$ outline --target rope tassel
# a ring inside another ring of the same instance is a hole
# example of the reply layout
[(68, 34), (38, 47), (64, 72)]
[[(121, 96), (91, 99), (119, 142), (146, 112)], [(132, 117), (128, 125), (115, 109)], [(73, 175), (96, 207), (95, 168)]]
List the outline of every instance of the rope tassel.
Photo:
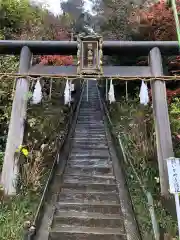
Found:
[(145, 81), (142, 81), (141, 86), (139, 97), (140, 97), (140, 103), (144, 105), (147, 105), (149, 102), (148, 88), (146, 83), (143, 82)]
[(110, 102), (110, 104), (113, 102), (115, 102), (115, 98), (114, 89), (114, 85), (112, 83), (112, 79), (111, 79), (109, 93), (108, 94), (108, 98)]
[(37, 104), (41, 102), (42, 98), (42, 90), (41, 85), (39, 80), (37, 80), (33, 94), (32, 102), (33, 104)]
[(71, 84), (69, 84), (69, 80), (67, 80), (66, 83), (64, 94), (64, 104), (67, 105), (67, 104), (70, 105), (71, 99)]

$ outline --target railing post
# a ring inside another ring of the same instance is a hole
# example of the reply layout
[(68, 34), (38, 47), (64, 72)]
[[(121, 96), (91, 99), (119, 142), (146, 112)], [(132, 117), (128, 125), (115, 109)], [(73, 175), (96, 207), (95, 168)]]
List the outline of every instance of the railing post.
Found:
[[(26, 119), (27, 103), (27, 97), (29, 89), (29, 80), (25, 78), (21, 78), (17, 80), (15, 93), (12, 107), (11, 116), (8, 135), (4, 160), (2, 172), (1, 183), (4, 188), (5, 194), (12, 195), (16, 194), (16, 190), (17, 178), (19, 172), (18, 163), (18, 158), (15, 153), (18, 147), (22, 144), (24, 135), (24, 120)], [(29, 48), (25, 46), (21, 51), (20, 57), (19, 74), (27, 74), (31, 63), (32, 56), (31, 52)]]
[(89, 83), (88, 85), (89, 81), (87, 78), (86, 83), (86, 89), (87, 99), (87, 103), (89, 99), (89, 85), (88, 87)]
[[(173, 149), (170, 126), (167, 101), (166, 86), (165, 81), (156, 80), (151, 82), (152, 96), (153, 109), (154, 113), (154, 117), (156, 137), (157, 151), (159, 170), (161, 193), (162, 196), (168, 196), (169, 194), (168, 172), (167, 171), (166, 159), (174, 156)], [(159, 77), (159, 76), (163, 76), (163, 70), (161, 54), (159, 48), (155, 47), (157, 48), (153, 48), (150, 52), (149, 59), (151, 70), (152, 76)]]
[(106, 101), (108, 101), (108, 79), (106, 77)]

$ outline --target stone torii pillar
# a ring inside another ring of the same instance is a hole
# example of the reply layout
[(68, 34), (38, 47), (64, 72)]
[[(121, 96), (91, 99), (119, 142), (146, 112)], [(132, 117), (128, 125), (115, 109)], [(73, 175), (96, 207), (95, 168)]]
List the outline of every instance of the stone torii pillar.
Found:
[[(1, 184), (3, 185), (5, 194), (12, 195), (16, 194), (16, 187), (19, 171), (19, 167), (18, 158), (15, 153), (18, 147), (22, 144), (24, 135), (24, 120), (26, 119), (27, 103), (27, 95), (29, 91), (29, 81), (25, 78), (19, 78), (17, 81), (15, 93), (12, 108), (7, 141), (3, 166), (1, 180)], [(19, 74), (27, 74), (29, 70), (31, 63), (32, 55), (30, 50), (28, 47), (24, 46), (21, 51), (20, 57)]]
[[(167, 100), (166, 88), (166, 84), (165, 81), (160, 80), (156, 80), (151, 82), (152, 93), (152, 97), (154, 116), (155, 127), (156, 137), (157, 153), (158, 159), (159, 171), (161, 191), (161, 195), (164, 196), (168, 196), (169, 194), (169, 190), (168, 192), (169, 187), (168, 178), (167, 166), (166, 159), (174, 156), (172, 141), (170, 125), (169, 118)], [(149, 58), (152, 76), (157, 77), (163, 76), (163, 70), (161, 54), (159, 48), (155, 47), (150, 51)]]

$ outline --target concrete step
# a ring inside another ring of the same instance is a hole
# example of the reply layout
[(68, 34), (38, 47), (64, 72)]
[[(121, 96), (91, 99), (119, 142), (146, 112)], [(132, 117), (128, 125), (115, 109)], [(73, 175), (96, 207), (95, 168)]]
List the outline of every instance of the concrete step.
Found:
[[(98, 109), (93, 108), (95, 109), (91, 109), (89, 108), (88, 110), (80, 111), (78, 116), (81, 117), (92, 117), (90, 116), (96, 117), (96, 119), (102, 120), (102, 115), (99, 109), (97, 108)], [(96, 111), (96, 116), (94, 115), (95, 113)]]
[(110, 178), (109, 176), (105, 177), (99, 177), (101, 176), (96, 177), (92, 177), (79, 175), (79, 176), (68, 175), (64, 175), (63, 179), (64, 179), (65, 182), (72, 183), (76, 183), (80, 182), (87, 183), (94, 183), (111, 184), (116, 184), (115, 178), (114, 177)]
[(93, 128), (99, 128), (104, 129), (104, 123), (99, 123), (99, 121), (94, 121), (96, 122), (90, 121), (87, 122), (83, 121), (77, 121), (76, 127), (79, 128), (79, 127), (84, 128), (82, 127)]
[(97, 121), (95, 117), (78, 117), (77, 120), (77, 126), (79, 124), (86, 125), (90, 125), (90, 126), (94, 125), (98, 125), (104, 127), (104, 123), (103, 120), (99, 120), (99, 118)]
[(84, 149), (80, 151), (79, 150), (78, 148), (76, 151), (76, 148), (72, 148), (71, 156), (82, 157), (97, 157), (95, 158), (108, 157), (109, 155), (109, 151), (108, 149), (102, 150), (92, 150), (88, 151)]
[(104, 175), (109, 176), (113, 175), (113, 172), (112, 168), (103, 167), (99, 167), (87, 166), (85, 168), (85, 165), (82, 169), (82, 167), (69, 167), (65, 169), (65, 174), (74, 175), (84, 175), (89, 176)]
[(62, 239), (73, 240), (113, 240), (122, 240), (126, 239), (126, 238), (125, 234), (121, 232), (120, 228), (100, 228), (96, 227), (92, 228), (93, 227), (88, 227), (80, 226), (82, 227), (72, 226), (68, 226), (64, 227), (61, 227), (53, 228), (50, 233), (49, 239), (52, 240), (58, 240)]
[(112, 214), (92, 213), (76, 212), (72, 211), (59, 211), (55, 212), (55, 215), (53, 223), (52, 228), (55, 227), (57, 228), (59, 225), (59, 228), (62, 227), (69, 225), (77, 226), (78, 227), (82, 226), (89, 227), (102, 227), (106, 228), (106, 227), (110, 228), (117, 227), (115, 228), (120, 228), (121, 231), (124, 231), (123, 218), (118, 214)]
[[(92, 168), (90, 169), (99, 168), (107, 168), (112, 169), (112, 164), (107, 163), (107, 164), (104, 163), (94, 162), (94, 164), (89, 164), (87, 165), (86, 163), (86, 165), (80, 162), (79, 163), (75, 162), (77, 163), (73, 163), (69, 162), (68, 165), (68, 166), (74, 168), (72, 167), (79, 168)], [(105, 173), (107, 170), (108, 169), (105, 169)]]
[(90, 166), (96, 167), (97, 166), (108, 166), (108, 165), (112, 167), (112, 161), (108, 160), (100, 159), (91, 159), (93, 160), (89, 159), (91, 160), (86, 159), (84, 160), (85, 159), (80, 160), (76, 159), (78, 160), (69, 160), (67, 164), (67, 165), (72, 167), (82, 165), (83, 167)]
[(73, 175), (69, 174), (64, 174), (64, 179), (67, 178), (71, 178), (73, 182), (73, 179), (75, 183), (76, 181), (76, 179), (90, 179), (88, 180), (93, 179), (99, 181), (99, 183), (106, 183), (103, 181), (107, 181), (114, 180), (113, 182), (113, 184), (115, 180), (115, 176), (113, 175), (106, 175), (108, 174), (104, 175), (105, 174), (93, 175), (93, 174), (89, 176), (86, 174), (87, 175), (79, 174), (80, 175), (76, 174), (78, 175), (72, 174)]
[(73, 141), (77, 143), (82, 143), (86, 141), (87, 142), (93, 142), (91, 143), (98, 142), (96, 141), (103, 143), (101, 144), (106, 144), (107, 142), (107, 140), (105, 136), (101, 137), (102, 138), (98, 137), (94, 137), (90, 138), (82, 137), (72, 137), (71, 139), (75, 140)]
[(83, 138), (88, 139), (97, 139), (98, 137), (99, 141), (101, 139), (106, 139), (106, 138), (105, 134), (99, 134), (95, 132), (93, 133), (87, 133), (89, 134), (85, 133), (75, 133), (73, 137), (75, 139), (76, 138), (80, 138), (78, 139), (82, 138), (81, 139)]
[(76, 148), (72, 148), (71, 155), (72, 156), (74, 156), (75, 154), (76, 157), (81, 156), (89, 156), (99, 158), (102, 156), (107, 157), (109, 156), (109, 150), (108, 148), (100, 149), (86, 148), (88, 149), (82, 148), (84, 149)]
[(86, 146), (91, 147), (95, 147), (100, 148), (107, 147), (108, 145), (106, 140), (102, 141), (104, 142), (97, 140), (87, 139), (82, 141), (74, 140), (72, 145), (74, 149), (74, 147), (80, 148), (78, 147), (84, 147)]
[(102, 127), (104, 126), (104, 122), (102, 116), (96, 115), (95, 117), (94, 113), (91, 117), (91, 115), (87, 115), (83, 114), (84, 115), (78, 115), (77, 122), (77, 124), (89, 125), (91, 126), (95, 125), (98, 126), (98, 125)]
[(87, 203), (90, 201), (98, 201), (104, 204), (107, 203), (112, 202), (110, 203), (118, 204), (119, 202), (119, 197), (115, 189), (114, 192), (101, 192), (91, 191), (87, 193), (88, 192), (77, 191), (73, 190), (71, 191), (68, 189), (63, 189), (61, 193), (59, 194), (58, 199), (59, 202), (64, 202), (64, 200), (68, 201), (69, 202)]
[(120, 206), (121, 208), (120, 204), (114, 204), (109, 202), (104, 204), (102, 202), (96, 201), (89, 201), (85, 203), (70, 202), (66, 201), (67, 202), (57, 202), (56, 205), (56, 209), (59, 210), (71, 211), (86, 212), (96, 212), (104, 214), (122, 214), (121, 211)]
[(81, 133), (79, 134), (86, 133), (90, 133), (94, 134), (95, 132), (96, 130), (97, 132), (97, 134), (104, 134), (105, 136), (105, 130), (100, 128), (101, 127), (94, 128), (96, 127), (89, 127), (85, 126), (83, 127), (77, 127), (75, 131), (75, 133)]
[(94, 124), (103, 124), (104, 126), (104, 121), (103, 123), (102, 118), (92, 117), (79, 116), (77, 119), (77, 124), (91, 124), (89, 123)]
[(97, 143), (93, 145), (89, 143), (79, 144), (76, 143), (75, 145), (74, 143), (72, 144), (73, 154), (74, 152), (89, 151), (101, 151), (108, 150), (108, 146), (100, 144), (98, 144), (98, 141)]
[(89, 129), (85, 130), (81, 130), (83, 131), (79, 130), (76, 130), (74, 133), (74, 135), (81, 137), (86, 137), (88, 139), (92, 137), (106, 137), (106, 135), (104, 131), (92, 130), (88, 130)]
[(100, 134), (104, 133), (105, 135), (105, 130), (101, 128), (83, 128), (79, 127), (81, 128), (76, 128), (75, 133), (86, 133), (93, 132), (91, 133), (96, 132)]
[(64, 182), (62, 185), (62, 190), (65, 189), (72, 190), (70, 191), (77, 190), (84, 192), (88, 192), (92, 191), (101, 192), (116, 191), (116, 184), (110, 184), (96, 183), (92, 184), (80, 183), (69, 183)]
[(101, 160), (105, 160), (110, 161), (110, 156), (105, 156), (107, 155), (103, 156), (102, 155), (100, 156), (96, 156), (87, 154), (81, 155), (75, 154), (71, 154), (69, 158), (69, 160), (86, 160), (88, 161), (93, 160), (97, 160), (97, 159)]

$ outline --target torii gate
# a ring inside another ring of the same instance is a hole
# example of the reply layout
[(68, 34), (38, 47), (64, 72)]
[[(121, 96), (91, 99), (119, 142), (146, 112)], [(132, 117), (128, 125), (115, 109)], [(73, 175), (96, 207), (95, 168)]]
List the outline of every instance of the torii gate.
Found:
[[(15, 175), (18, 171), (17, 163), (18, 159), (14, 156), (18, 145), (22, 145), (24, 133), (24, 121), (26, 117), (27, 101), (24, 97), (29, 92), (29, 85), (28, 76), (40, 76), (66, 78), (85, 78), (90, 77), (97, 78), (106, 78), (117, 79), (127, 81), (144, 79), (151, 82), (156, 135), (157, 151), (158, 158), (160, 179), (165, 179), (165, 183), (161, 181), (161, 193), (167, 195), (169, 186), (167, 177), (167, 169), (165, 159), (174, 156), (173, 150), (166, 95), (166, 89), (165, 80), (172, 80), (173, 76), (163, 76), (161, 53), (165, 55), (175, 55), (179, 53), (178, 42), (170, 41), (165, 42), (159, 41), (103, 41), (101, 37), (97, 35), (84, 37), (80, 35), (77, 42), (73, 41), (12, 41), (0, 40), (0, 54), (20, 54), (19, 74), (15, 74), (5, 73), (15, 77), (19, 77), (17, 81), (15, 94), (12, 109), (5, 155), (1, 183), (4, 187), (5, 192), (10, 195), (15, 194), (16, 190), (14, 183)], [(77, 66), (49, 66), (31, 65), (33, 54), (44, 55), (42, 54), (77, 55), (78, 61)], [(102, 60), (103, 54), (108, 55), (119, 54), (119, 56), (135, 55), (140, 56), (145, 55), (149, 55), (149, 66), (102, 66)]]

